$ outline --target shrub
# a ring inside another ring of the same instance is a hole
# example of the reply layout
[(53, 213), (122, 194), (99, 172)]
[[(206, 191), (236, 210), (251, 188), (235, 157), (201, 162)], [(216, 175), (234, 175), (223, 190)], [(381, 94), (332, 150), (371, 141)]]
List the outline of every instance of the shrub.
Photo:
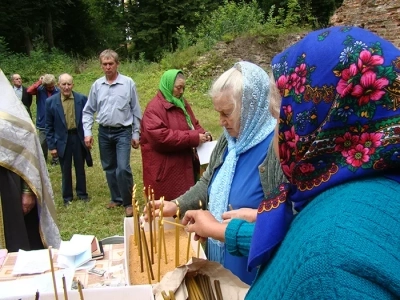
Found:
[(222, 5), (216, 10), (211, 13), (209, 17), (204, 20), (195, 30), (194, 34), (197, 38), (197, 41), (203, 40), (207, 41), (203, 44), (207, 45), (207, 49), (209, 49), (218, 41), (222, 40), (223, 38), (232, 39), (256, 27), (264, 22), (263, 12), (259, 7), (256, 1), (254, 0), (247, 4), (243, 2), (237, 3), (225, 0), (223, 5)]

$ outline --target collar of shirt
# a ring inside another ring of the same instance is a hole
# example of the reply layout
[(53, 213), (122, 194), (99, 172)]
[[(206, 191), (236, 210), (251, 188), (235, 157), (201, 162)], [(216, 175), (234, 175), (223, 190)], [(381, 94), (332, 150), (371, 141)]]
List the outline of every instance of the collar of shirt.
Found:
[(117, 77), (114, 82), (110, 84), (110, 82), (109, 84), (106, 78), (106, 76), (102, 77), (102, 82), (100, 83), (105, 84), (112, 85), (119, 84), (123, 84), (123, 81), (121, 81), (121, 75), (118, 71), (117, 75), (118, 73)]
[(14, 91), (22, 91), (22, 86), (18, 87), (14, 86), (13, 85)]
[(72, 92), (70, 95), (71, 96), (65, 97), (62, 93), (61, 95), (61, 99), (62, 101), (73, 100), (74, 99), (73, 94)]

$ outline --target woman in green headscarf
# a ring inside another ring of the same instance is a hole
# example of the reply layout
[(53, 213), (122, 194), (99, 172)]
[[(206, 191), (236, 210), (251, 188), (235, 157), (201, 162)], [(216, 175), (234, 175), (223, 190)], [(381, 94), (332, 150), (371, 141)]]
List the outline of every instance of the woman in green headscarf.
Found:
[(187, 191), (190, 187), (194, 185), (199, 173), (200, 166), (195, 149), (202, 143), (211, 140), (211, 136), (201, 127), (192, 110), (188, 102), (184, 99), (183, 95), (185, 88), (185, 78), (181, 70), (173, 69), (167, 71), (162, 75), (159, 86), (159, 90), (155, 97), (149, 102), (144, 112), (141, 124), (141, 136), (140, 140), (142, 156), (143, 170), (143, 181), (146, 188), (150, 186), (154, 191), (155, 198), (158, 199), (162, 196), (167, 200), (172, 200)]

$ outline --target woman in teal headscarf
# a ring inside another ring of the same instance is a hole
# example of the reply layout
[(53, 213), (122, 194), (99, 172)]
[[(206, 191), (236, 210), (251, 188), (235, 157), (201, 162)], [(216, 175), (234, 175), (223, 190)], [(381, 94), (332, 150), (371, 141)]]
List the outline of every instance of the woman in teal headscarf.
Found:
[(165, 72), (161, 78), (157, 95), (149, 102), (144, 112), (141, 124), (141, 136), (140, 140), (143, 166), (143, 180), (146, 190), (150, 185), (154, 192), (155, 198), (158, 199), (162, 196), (167, 200), (172, 200), (182, 194), (195, 184), (195, 180), (199, 175), (200, 166), (195, 148), (206, 141), (210, 140), (210, 136), (205, 134), (205, 130), (201, 127), (192, 110), (188, 102), (184, 99), (183, 95), (185, 88), (185, 78), (181, 70), (172, 69)]

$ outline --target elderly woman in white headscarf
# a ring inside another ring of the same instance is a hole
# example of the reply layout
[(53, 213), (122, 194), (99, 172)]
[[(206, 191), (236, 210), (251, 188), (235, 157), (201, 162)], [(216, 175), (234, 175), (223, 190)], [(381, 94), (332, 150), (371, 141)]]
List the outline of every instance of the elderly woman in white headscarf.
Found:
[[(284, 178), (278, 162), (270, 146), (276, 121), (269, 112), (270, 82), (267, 73), (257, 65), (247, 62), (239, 62), (219, 77), (214, 83), (210, 91), (214, 107), (220, 116), (220, 125), (224, 127), (224, 131), (213, 152), (207, 169), (200, 180), (187, 192), (173, 201), (164, 203), (164, 216), (172, 216), (176, 213), (179, 205), (180, 216), (184, 216), (185, 212), (192, 209), (208, 209), (215, 218), (221, 222), (236, 218), (241, 218), (254, 222), (256, 215), (255, 209), (269, 192)], [(210, 238), (207, 245), (207, 256), (209, 260), (219, 262), (229, 269), (243, 281), (250, 284), (255, 277), (256, 271), (247, 272), (247, 257), (239, 257), (231, 255), (225, 248), (225, 244)], [(160, 202), (156, 202), (155, 213), (157, 214)]]
[(34, 126), (22, 102), (18, 100), (10, 84), (0, 68), (0, 89), (2, 93), (0, 101), (0, 220), (0, 248), (5, 248), (9, 251), (28, 250), (33, 250), (51, 246), (58, 249), (61, 241), (60, 235), (55, 220), (56, 214), (53, 197), (53, 193), (40, 143)]

